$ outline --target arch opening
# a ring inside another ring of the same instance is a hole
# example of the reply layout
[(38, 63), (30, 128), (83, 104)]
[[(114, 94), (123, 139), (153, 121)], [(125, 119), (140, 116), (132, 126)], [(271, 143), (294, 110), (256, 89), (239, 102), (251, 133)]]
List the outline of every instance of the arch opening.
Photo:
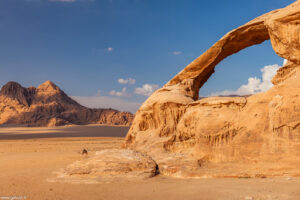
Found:
[(263, 92), (271, 88), (273, 85), (271, 81), (275, 75), (277, 71), (282, 65), (283, 59), (276, 54), (273, 50), (270, 40), (266, 40), (266, 41), (258, 45), (254, 45), (226, 58), (215, 67), (215, 72), (201, 88), (199, 92), (199, 98), (214, 96), (248, 96), (252, 95), (256, 93)]

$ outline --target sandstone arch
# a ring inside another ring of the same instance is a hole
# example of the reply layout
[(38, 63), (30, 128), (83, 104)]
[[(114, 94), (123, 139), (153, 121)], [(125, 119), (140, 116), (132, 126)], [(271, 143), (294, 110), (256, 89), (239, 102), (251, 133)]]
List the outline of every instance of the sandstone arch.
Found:
[(194, 91), (191, 94), (196, 101), (198, 98), (198, 91), (211, 75), (214, 71), (215, 66), (225, 58), (246, 48), (263, 42), (270, 39), (275, 52), (280, 56), (300, 65), (299, 54), (300, 56), (299, 39), (299, 20), (300, 16), (299, 9), (299, 2), (295, 2), (295, 3), (283, 9), (276, 10), (261, 16), (231, 31), (225, 35), (204, 53), (187, 66), (164, 86), (169, 86), (179, 84), (185, 80), (192, 78)]
[[(293, 170), (300, 174), (299, 170), (294, 170), (296, 165), (299, 169), (300, 139), (300, 98), (300, 77), (299, 73), (300, 55), (300, 0), (286, 7), (267, 13), (228, 33), (217, 42), (203, 54), (191, 63), (160, 89), (153, 93), (140, 108), (128, 133), (124, 143), (124, 148), (130, 148), (145, 152), (152, 156), (157, 162), (164, 174), (170, 174), (178, 176), (200, 176), (206, 173), (202, 163), (222, 163), (231, 161), (260, 162), (270, 162), (275, 159), (279, 160), (288, 157), (291, 162), (296, 160), (298, 164), (294, 164)], [(212, 74), (216, 65), (225, 58), (247, 47), (261, 43), (270, 38), (274, 50), (278, 55), (288, 60), (288, 64), (279, 70), (273, 81), (276, 85), (270, 91), (249, 97), (223, 98), (217, 97), (198, 100), (199, 90)], [(223, 172), (215, 172), (219, 177)], [(267, 173), (269, 168), (262, 170)], [(273, 153), (280, 151), (280, 155)], [(244, 146), (238, 149), (237, 146)]]
[(220, 62), (227, 57), (240, 51), (246, 48), (254, 45), (259, 44), (270, 38), (269, 36), (267, 27), (264, 25), (264, 21), (260, 19), (257, 19), (228, 33), (211, 47), (203, 54), (187, 66), (182, 71), (169, 81), (166, 85), (167, 86), (175, 85), (182, 82), (187, 79), (192, 79), (194, 86), (195, 90), (190, 95), (197, 101), (199, 91), (198, 91), (213, 73), (216, 65)]

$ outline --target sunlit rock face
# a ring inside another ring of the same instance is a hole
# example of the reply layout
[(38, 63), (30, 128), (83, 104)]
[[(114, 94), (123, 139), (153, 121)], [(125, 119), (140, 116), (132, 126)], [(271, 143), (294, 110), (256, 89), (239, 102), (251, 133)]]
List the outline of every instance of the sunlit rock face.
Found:
[[(267, 13), (228, 33), (203, 54), (186, 67), (172, 79), (149, 97), (139, 109), (122, 147), (145, 152), (156, 161), (162, 174), (178, 177), (258, 177), (284, 175), (300, 175), (300, 34), (300, 0), (286, 7)], [(247, 47), (261, 43), (270, 39), (274, 50), (277, 54), (289, 61), (277, 73), (273, 79), (274, 87), (266, 92), (260, 93), (247, 97), (211, 97), (198, 100), (199, 90), (214, 72), (215, 66), (225, 58)]]
[(57, 126), (77, 124), (77, 125), (88, 124), (124, 125), (130, 125), (133, 119), (133, 114), (126, 112), (121, 112), (111, 109), (90, 109), (81, 105), (72, 99), (51, 81), (47, 81), (36, 88), (34, 87), (25, 88), (15, 82), (9, 82), (2, 87), (0, 91), (0, 125), (5, 126), (10, 125), (17, 126)]

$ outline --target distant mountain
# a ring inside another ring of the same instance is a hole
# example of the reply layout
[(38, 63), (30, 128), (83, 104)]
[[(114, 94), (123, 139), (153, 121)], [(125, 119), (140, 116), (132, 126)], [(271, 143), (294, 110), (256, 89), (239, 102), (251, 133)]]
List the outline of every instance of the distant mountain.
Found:
[(134, 117), (134, 115), (128, 112), (122, 112), (112, 109), (93, 109), (87, 108), (81, 105), (64, 93), (60, 88), (50, 81), (47, 81), (36, 88), (34, 87), (24, 88), (19, 83), (13, 82), (9, 82), (2, 87), (0, 93), (0, 125), (10, 125), (33, 126), (60, 126), (70, 124), (95, 124), (118, 125), (130, 125)]

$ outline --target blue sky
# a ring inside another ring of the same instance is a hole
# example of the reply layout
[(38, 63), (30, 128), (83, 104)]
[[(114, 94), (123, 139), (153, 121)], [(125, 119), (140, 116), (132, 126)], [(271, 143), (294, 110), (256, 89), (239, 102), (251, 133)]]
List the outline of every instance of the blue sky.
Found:
[[(111, 107), (134, 112), (153, 90), (163, 85), (193, 60), (200, 55), (227, 32), (266, 12), (283, 7), (295, 1), (292, 0), (253, 0), (249, 1), (235, 0), (212, 0), (208, 1), (196, 0), (0, 0), (0, 86), (11, 80), (16, 81), (25, 86), (38, 85), (47, 80), (51, 80), (59, 86), (68, 94), (75, 97), (82, 103), (91, 107)], [(261, 77), (262, 73), (260, 69), (267, 65), (282, 64), (282, 59), (273, 52), (269, 40), (261, 45), (255, 46), (242, 51), (226, 59), (216, 67), (216, 72), (200, 91), (201, 96), (209, 95), (220, 91), (238, 89), (242, 84), (247, 84), (249, 77)]]

